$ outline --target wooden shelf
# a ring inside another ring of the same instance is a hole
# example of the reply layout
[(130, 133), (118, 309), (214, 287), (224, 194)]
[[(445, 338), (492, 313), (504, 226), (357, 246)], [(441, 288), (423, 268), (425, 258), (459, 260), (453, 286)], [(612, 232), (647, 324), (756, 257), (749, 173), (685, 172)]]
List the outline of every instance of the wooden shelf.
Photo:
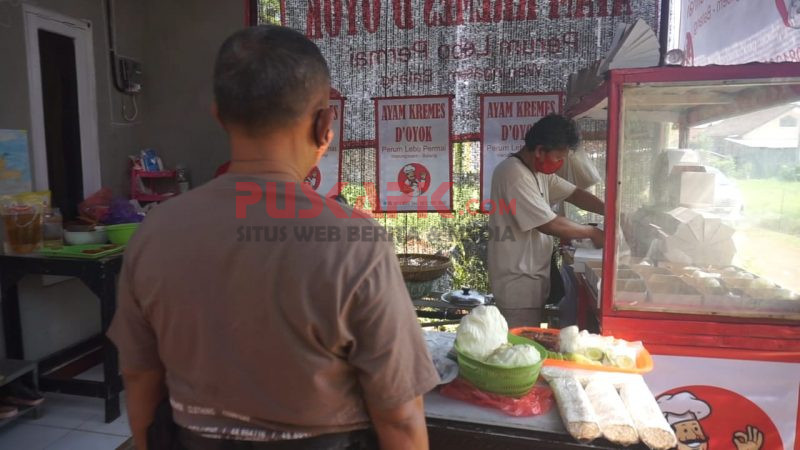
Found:
[(132, 173), (140, 178), (174, 178), (176, 173), (174, 170), (158, 171), (148, 171), (134, 170)]
[(150, 202), (161, 202), (176, 196), (178, 194), (135, 194), (132, 198), (139, 201)]

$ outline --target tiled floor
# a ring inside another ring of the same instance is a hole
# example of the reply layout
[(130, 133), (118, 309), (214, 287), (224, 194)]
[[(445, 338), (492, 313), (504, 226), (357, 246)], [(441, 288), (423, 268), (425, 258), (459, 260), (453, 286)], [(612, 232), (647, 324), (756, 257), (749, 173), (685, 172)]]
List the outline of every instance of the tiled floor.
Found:
[[(124, 400), (124, 392), (122, 398), (122, 416), (110, 424), (105, 424), (103, 418), (104, 412), (103, 401), (99, 399), (51, 393), (45, 393), (45, 402), (42, 406), (40, 418), (36, 419), (26, 417), (16, 421), (0, 430), (0, 450), (114, 450), (131, 437)], [(102, 380), (102, 368), (98, 366), (79, 376), (79, 378), (94, 380)]]

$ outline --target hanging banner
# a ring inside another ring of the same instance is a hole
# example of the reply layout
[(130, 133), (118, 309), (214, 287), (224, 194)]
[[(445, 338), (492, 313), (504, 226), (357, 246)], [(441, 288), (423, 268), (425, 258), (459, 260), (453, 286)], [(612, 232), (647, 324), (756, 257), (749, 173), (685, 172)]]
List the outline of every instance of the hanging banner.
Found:
[(404, 211), (427, 212), (431, 211), (442, 212), (452, 211), (452, 188), (451, 129), (452, 105), (450, 96), (380, 98), (375, 100), (377, 167), (378, 204), (375, 212), (400, 212)]
[(333, 111), (333, 121), (331, 128), (334, 132), (333, 140), (327, 151), (320, 160), (319, 164), (312, 169), (306, 177), (304, 182), (310, 185), (316, 192), (325, 197), (329, 197), (334, 196), (340, 193), (341, 168), (342, 152), (341, 144), (344, 131), (343, 121), (344, 105), (345, 99), (339, 96), (330, 98), (330, 107)]
[(750, 450), (790, 450), (800, 448), (800, 441), (797, 437), (798, 413), (800, 406), (800, 364), (776, 362), (654, 355), (654, 371), (644, 376), (667, 420), (674, 430), (679, 441), (679, 448), (694, 448)]
[(684, 0), (681, 2), (680, 45), (686, 56), (686, 65), (699, 66), (716, 64), (727, 65), (755, 62), (769, 62), (800, 61), (800, 3), (796, 0), (767, 0), (755, 1), (733, 0)]
[(480, 95), (481, 127), (480, 135), (481, 149), (480, 192), (481, 210), (486, 211), (485, 203), (490, 197), (492, 175), (496, 166), (510, 155), (523, 147), (525, 135), (529, 128), (541, 118), (552, 113), (561, 113), (562, 93), (540, 93), (536, 94), (518, 94)]
[(366, 146), (373, 146), (374, 126), (372, 98), (455, 94), (454, 133), (460, 138), (476, 139), (479, 131), (479, 93), (513, 93), (562, 91), (570, 73), (586, 67), (605, 56), (610, 46), (617, 25), (641, 18), (653, 29), (658, 30), (659, 0), (321, 0), (282, 0), (282, 21), (284, 25), (301, 31), (319, 46), (330, 67), (332, 79), (348, 101), (347, 143), (355, 141)]

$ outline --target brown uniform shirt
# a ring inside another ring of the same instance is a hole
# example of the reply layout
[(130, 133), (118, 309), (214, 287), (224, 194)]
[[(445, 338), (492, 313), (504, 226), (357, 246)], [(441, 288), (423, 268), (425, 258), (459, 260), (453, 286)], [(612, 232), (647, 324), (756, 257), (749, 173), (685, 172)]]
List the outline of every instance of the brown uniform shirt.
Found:
[[(208, 435), (260, 440), (285, 439), (368, 427), (364, 400), (386, 408), (402, 404), (433, 388), (439, 380), (425, 345), (393, 249), (382, 227), (366, 216), (343, 207), (349, 218), (337, 218), (332, 210), (341, 206), (302, 187), (271, 178), (274, 188), (265, 190), (268, 178), (228, 174), (154, 208), (126, 249), (119, 287), (117, 311), (108, 334), (118, 348), (123, 369), (164, 368), (176, 421), (181, 425)], [(259, 203), (246, 207), (246, 218), (236, 218), (236, 182), (249, 182), (262, 193)], [(268, 211), (266, 199), (279, 210), (288, 205), (288, 218), (279, 218), (280, 211)]]

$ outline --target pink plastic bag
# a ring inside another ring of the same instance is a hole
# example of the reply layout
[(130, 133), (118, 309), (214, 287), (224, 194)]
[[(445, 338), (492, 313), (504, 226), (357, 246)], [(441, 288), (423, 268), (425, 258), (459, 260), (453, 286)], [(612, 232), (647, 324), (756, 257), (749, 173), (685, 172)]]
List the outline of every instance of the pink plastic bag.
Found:
[(90, 196), (78, 205), (79, 215), (94, 223), (102, 222), (108, 214), (113, 197), (112, 192), (109, 188), (102, 188)]
[(553, 393), (548, 387), (536, 386), (525, 396), (518, 398), (489, 393), (480, 390), (467, 381), (461, 378), (456, 378), (455, 380), (441, 387), (440, 393), (447, 397), (477, 405), (501, 410), (507, 415), (519, 417), (539, 415), (545, 414), (553, 407)]

